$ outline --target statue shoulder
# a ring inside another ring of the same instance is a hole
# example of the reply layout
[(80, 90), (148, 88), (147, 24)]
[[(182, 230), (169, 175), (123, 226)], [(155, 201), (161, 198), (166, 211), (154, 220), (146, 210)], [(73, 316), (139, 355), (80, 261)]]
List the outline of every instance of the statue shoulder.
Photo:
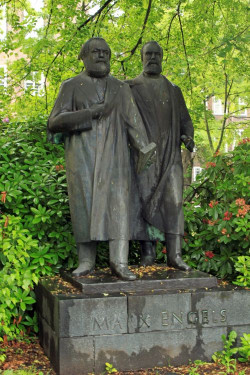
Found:
[(122, 81), (110, 75), (109, 74), (108, 80), (109, 78), (110, 86), (113, 87), (116, 91), (117, 89), (117, 91), (121, 89), (126, 91), (127, 90), (129, 89), (129, 86), (127, 82), (126, 81)]
[(162, 75), (163, 78), (164, 76), (164, 78), (169, 85), (172, 85), (170, 86), (176, 89), (176, 90), (180, 89), (177, 85), (166, 78), (166, 76)]
[(79, 85), (84, 81), (84, 77), (83, 73), (81, 73), (76, 76), (72, 77), (71, 77), (63, 81), (61, 85), (61, 88), (68, 88), (66, 89), (74, 88), (78, 85)]
[(133, 79), (128, 80), (124, 81), (132, 88), (138, 85), (144, 84), (143, 83), (143, 77), (141, 73), (140, 75), (139, 75)]
[(168, 85), (168, 86), (173, 93), (175, 93), (175, 94), (177, 97), (182, 96), (182, 92), (179, 86), (169, 80), (164, 76), (163, 76), (166, 81)]

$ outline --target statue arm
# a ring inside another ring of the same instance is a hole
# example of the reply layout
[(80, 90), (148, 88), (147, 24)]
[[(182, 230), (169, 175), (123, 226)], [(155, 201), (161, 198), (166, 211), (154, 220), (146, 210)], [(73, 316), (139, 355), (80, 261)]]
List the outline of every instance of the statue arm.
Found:
[(156, 146), (154, 142), (149, 143), (149, 142), (145, 127), (138, 109), (132, 94), (131, 90), (127, 84), (124, 88), (125, 94), (124, 96), (125, 100), (122, 107), (124, 120), (127, 126), (127, 129), (130, 142), (133, 148), (138, 151), (137, 172), (139, 173), (148, 166), (154, 162), (156, 151)]
[(53, 133), (68, 133), (76, 131), (84, 131), (92, 129), (92, 125), (93, 111), (90, 109), (85, 109), (74, 111), (74, 88), (70, 87), (67, 81), (62, 84), (58, 97), (55, 104), (48, 121), (48, 129)]
[(91, 111), (87, 109), (83, 109), (85, 110), (81, 110), (73, 112), (63, 112), (53, 117), (50, 117), (48, 125), (51, 132), (56, 132), (54, 133), (61, 132), (65, 132), (69, 133), (69, 132), (89, 130), (92, 129), (91, 121), (92, 119)]
[(191, 152), (192, 152), (195, 145), (193, 138), (194, 136), (194, 130), (192, 121), (187, 108), (186, 105), (183, 95), (180, 89), (178, 88), (177, 88), (179, 92), (179, 96), (180, 116), (180, 137), (183, 142), (184, 143), (186, 148)]
[(144, 125), (132, 94), (131, 90), (127, 84), (125, 84), (123, 89), (124, 91), (122, 111), (123, 118), (126, 124), (129, 138), (130, 142), (134, 149), (139, 151), (148, 145), (149, 142)]

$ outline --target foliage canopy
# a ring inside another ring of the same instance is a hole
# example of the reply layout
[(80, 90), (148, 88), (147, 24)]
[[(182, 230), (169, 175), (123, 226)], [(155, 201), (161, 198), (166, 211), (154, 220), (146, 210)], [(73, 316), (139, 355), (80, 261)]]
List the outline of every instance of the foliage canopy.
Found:
[[(77, 2), (73, 0), (45, 0), (43, 8), (36, 12), (32, 1), (2, 0), (5, 5), (8, 23), (11, 27), (0, 47), (8, 58), (8, 87), (2, 110), (4, 116), (17, 114), (23, 118), (29, 114), (38, 114), (49, 113), (56, 97), (61, 82), (82, 71), (82, 64), (77, 58), (81, 44), (92, 36), (103, 36), (112, 48), (112, 74), (121, 79), (133, 78), (141, 71), (140, 48), (143, 43), (149, 40), (157, 40), (164, 49), (163, 73), (167, 75), (169, 79), (182, 88), (196, 128), (196, 140), (198, 150), (206, 148), (209, 155), (220, 148), (223, 142), (230, 142), (232, 138), (237, 137), (237, 127), (227, 118), (239, 114), (243, 107), (248, 107), (249, 99), (246, 82), (249, 64), (247, 45), (248, 22), (247, 18), (248, 2), (244, 0), (216, 0), (205, 2), (201, 0), (170, 0), (165, 2), (158, 0), (98, 0)], [(38, 72), (37, 78), (43, 77), (44, 91), (42, 96), (32, 96), (32, 89), (23, 93), (24, 80), (30, 78), (32, 72)], [(219, 122), (213, 121), (213, 117), (206, 107), (207, 100), (213, 96), (221, 98), (224, 105), (224, 114)], [(38, 28), (37, 24), (40, 17), (43, 25)], [(15, 103), (9, 99), (15, 95)], [(239, 105), (239, 98), (245, 104)], [(241, 128), (245, 130), (245, 124), (241, 124)]]

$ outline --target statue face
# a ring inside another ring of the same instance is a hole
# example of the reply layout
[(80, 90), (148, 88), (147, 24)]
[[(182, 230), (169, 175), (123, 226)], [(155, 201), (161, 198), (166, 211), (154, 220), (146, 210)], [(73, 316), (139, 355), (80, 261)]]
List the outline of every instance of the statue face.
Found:
[(108, 75), (110, 71), (110, 52), (108, 46), (106, 42), (101, 40), (94, 40), (90, 42), (89, 48), (88, 55), (83, 57), (83, 62), (88, 75), (95, 77), (104, 77)]
[(162, 60), (162, 53), (160, 48), (154, 43), (148, 43), (143, 49), (142, 59), (143, 67), (143, 71), (148, 74), (151, 75), (159, 75), (162, 71), (162, 64), (161, 66)]

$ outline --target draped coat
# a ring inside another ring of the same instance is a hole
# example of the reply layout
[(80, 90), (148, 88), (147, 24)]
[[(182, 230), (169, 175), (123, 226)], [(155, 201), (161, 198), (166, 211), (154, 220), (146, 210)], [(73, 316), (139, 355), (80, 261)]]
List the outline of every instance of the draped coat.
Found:
[(181, 136), (185, 135), (193, 137), (193, 125), (189, 114), (181, 91), (179, 87), (173, 84), (162, 75), (157, 78), (149, 78), (143, 74), (128, 82), (132, 90), (133, 95), (144, 123), (149, 141), (156, 143), (156, 161), (148, 169), (139, 175), (133, 174), (133, 185), (139, 188), (142, 203), (136, 200), (136, 195), (132, 205), (134, 213), (132, 226), (134, 229), (133, 238), (140, 240), (144, 240), (149, 239), (145, 224), (143, 225), (141, 221), (141, 216), (145, 219), (147, 223), (151, 224), (162, 232), (172, 234), (183, 235), (184, 229), (184, 222), (182, 206), (183, 180), (183, 174), (181, 154)]
[[(48, 121), (48, 136), (51, 141), (62, 137), (65, 147), (66, 171), (70, 209), (74, 235), (77, 242), (85, 242), (97, 240), (123, 239), (127, 240), (131, 238), (129, 227), (129, 203), (131, 191), (130, 147), (139, 150), (148, 144), (148, 140), (145, 129), (128, 84), (120, 81), (109, 75), (105, 78), (106, 82), (106, 90), (102, 93), (98, 92), (98, 78), (92, 78), (84, 72), (63, 82), (57, 99)], [(95, 104), (103, 102), (104, 100), (113, 104), (109, 115), (98, 120), (92, 119), (90, 108)], [(60, 134), (52, 133), (53, 125), (58, 123), (65, 124), (65, 130)]]

